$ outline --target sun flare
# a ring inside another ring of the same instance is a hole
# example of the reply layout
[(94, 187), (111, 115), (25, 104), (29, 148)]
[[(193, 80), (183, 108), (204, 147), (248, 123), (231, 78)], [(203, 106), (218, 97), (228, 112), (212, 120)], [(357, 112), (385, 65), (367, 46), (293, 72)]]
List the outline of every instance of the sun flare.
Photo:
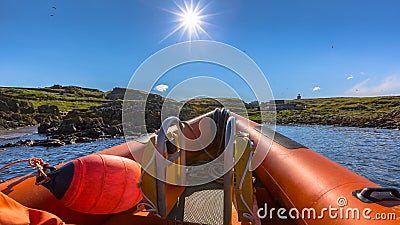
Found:
[(202, 22), (200, 18), (200, 17), (197, 12), (189, 11), (183, 13), (181, 20), (182, 20), (182, 24), (188, 29), (196, 28), (196, 27), (200, 26), (201, 22)]
[(181, 37), (186, 34), (188, 40), (190, 41), (196, 39), (200, 39), (204, 35), (211, 39), (210, 35), (206, 32), (203, 26), (207, 24), (204, 20), (211, 15), (204, 14), (204, 11), (208, 5), (202, 6), (201, 5), (199, 0), (196, 5), (193, 0), (189, 1), (183, 1), (183, 4), (176, 4), (178, 11), (174, 11), (166, 10), (169, 12), (177, 16), (176, 22), (179, 24), (162, 40), (168, 39), (167, 38), (179, 31), (181, 32)]

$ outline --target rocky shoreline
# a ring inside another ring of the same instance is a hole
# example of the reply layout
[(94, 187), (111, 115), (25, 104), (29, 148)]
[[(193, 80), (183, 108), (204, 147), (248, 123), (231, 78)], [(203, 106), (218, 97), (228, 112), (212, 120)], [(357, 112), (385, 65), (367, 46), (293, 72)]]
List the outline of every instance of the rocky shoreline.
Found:
[(10, 96), (0, 93), (0, 130), (5, 130), (38, 125), (46, 121), (59, 120), (59, 112), (48, 111), (48, 107), (52, 108), (46, 105), (39, 107), (36, 111), (32, 103), (25, 101), (17, 100)]
[(41, 124), (38, 128), (38, 132), (50, 136), (51, 138), (61, 140), (65, 143), (71, 143), (90, 142), (98, 139), (115, 138), (123, 136), (121, 121), (122, 113), (122, 102), (118, 101), (107, 103), (97, 107), (92, 107), (89, 109), (71, 110), (61, 121), (53, 121)]
[[(38, 133), (47, 135), (49, 139), (41, 140), (22, 140), (15, 143), (11, 143), (0, 146), (0, 148), (6, 148), (20, 146), (38, 146), (53, 147), (62, 146), (68, 144), (91, 142), (101, 139), (116, 138), (123, 136), (121, 121), (122, 113), (122, 102), (118, 101), (114, 101), (97, 107), (92, 107), (89, 109), (78, 109), (70, 111), (66, 116), (44, 120), (38, 125)], [(50, 106), (46, 108), (51, 108), (57, 111), (55, 106)]]
[[(0, 145), (0, 148), (7, 148), (21, 146), (34, 146), (57, 147), (69, 144), (93, 142), (100, 139), (117, 138), (124, 136), (122, 124), (122, 101), (113, 101), (96, 107), (91, 107), (88, 109), (77, 109), (71, 111), (60, 119), (56, 119), (46, 120), (38, 125), (38, 133), (47, 135), (49, 139), (43, 140), (23, 140), (13, 143), (2, 145)], [(147, 132), (153, 132), (160, 127), (161, 124), (160, 113), (155, 112), (154, 106), (157, 105), (160, 111), (162, 103), (156, 103), (147, 109), (149, 111), (146, 115)], [(140, 135), (139, 133), (132, 135)]]
[[(0, 148), (7, 148), (21, 146), (35, 146), (54, 147), (63, 146), (68, 144), (92, 142), (101, 139), (116, 138), (123, 137), (122, 116), (122, 101), (113, 101), (99, 106), (84, 110), (72, 110), (60, 120), (54, 120), (43, 122), (38, 127), (38, 132), (47, 135), (49, 139), (41, 140), (21, 140), (17, 142), (3, 145)], [(309, 125), (326, 125), (356, 127), (369, 127), (391, 129), (400, 129), (400, 123), (392, 119), (395, 118), (400, 118), (400, 110), (395, 108), (392, 112), (369, 118), (359, 117), (339, 116), (328, 116), (310, 115), (306, 116), (299, 114), (287, 117), (277, 118), (277, 124), (282, 125), (296, 125), (300, 124)], [(161, 119), (156, 116), (150, 120), (154, 122), (148, 126), (149, 132), (152, 132), (160, 126), (159, 122), (153, 123)], [(56, 111), (54, 107), (46, 107), (52, 108)], [(151, 115), (157, 115), (152, 112)]]
[[(48, 138), (44, 140), (22, 140), (15, 143), (11, 143), (0, 146), (0, 148), (8, 148), (18, 146), (44, 146), (51, 147), (62, 146), (68, 144), (91, 142), (101, 139), (124, 137), (122, 121), (122, 108), (124, 95), (127, 90), (123, 88), (114, 88), (113, 91), (107, 93), (106, 98), (108, 102), (97, 106), (92, 106), (85, 109), (73, 109), (62, 115), (59, 109), (56, 105), (47, 104), (38, 106), (36, 110), (31, 102), (15, 99), (11, 96), (6, 94), (0, 93), (0, 130), (4, 130), (30, 126), (38, 126), (38, 132), (41, 134), (46, 134)], [(310, 125), (326, 125), (356, 127), (368, 127), (392, 129), (400, 129), (400, 106), (396, 100), (390, 111), (373, 114), (366, 116), (360, 112), (370, 110), (366, 107), (340, 108), (330, 111), (316, 110), (312, 108), (305, 110), (282, 110), (277, 112), (276, 124), (285, 125), (305, 124)], [(147, 132), (153, 132), (161, 126), (161, 109), (163, 104), (166, 99), (158, 95), (143, 93), (139, 91), (129, 90), (135, 95), (146, 95), (138, 99), (147, 99), (145, 110), (137, 108), (138, 104), (134, 101), (128, 106), (133, 114), (144, 113), (146, 122), (146, 126)], [(205, 106), (203, 104), (212, 104), (202, 99), (198, 99), (191, 105), (186, 105), (182, 108), (180, 117), (185, 120), (199, 115), (212, 110), (215, 105)], [(346, 110), (347, 114), (343, 114), (341, 110)], [(139, 133), (133, 133), (127, 135), (139, 135)], [(177, 102), (171, 101), (173, 107)], [(384, 104), (388, 104), (386, 99)]]

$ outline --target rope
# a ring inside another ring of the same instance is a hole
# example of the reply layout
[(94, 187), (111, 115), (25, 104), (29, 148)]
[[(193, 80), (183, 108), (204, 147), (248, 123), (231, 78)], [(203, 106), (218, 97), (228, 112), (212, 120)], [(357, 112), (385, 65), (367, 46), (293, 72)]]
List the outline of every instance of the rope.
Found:
[[(243, 213), (242, 216), (252, 221), (254, 220), (254, 217), (253, 212), (248, 205), (244, 199), (244, 197), (242, 193), (240, 194), (240, 198), (243, 204), (244, 204), (248, 211), (248, 213)], [(239, 184), (239, 190), (242, 190), (243, 188), (244, 179), (247, 171), (248, 171), (250, 164), (250, 163), (252, 159), (252, 154), (251, 152), (247, 163), (243, 174)]]
[[(140, 189), (141, 193), (143, 197), (148, 203), (144, 202), (137, 204), (137, 211), (144, 212), (157, 212), (157, 209), (153, 202), (145, 195), (141, 187)], [(145, 172), (149, 167), (154, 160), (156, 155), (156, 151), (154, 151), (152, 157), (144, 168), (140, 178), (140, 180), (141, 182), (143, 177), (145, 173)], [(160, 215), (158, 214), (154, 214), (158, 217), (160, 217)], [(146, 205), (148, 208), (150, 209), (146, 209)], [(142, 209), (143, 207), (144, 209), (144, 210)]]
[(27, 162), (29, 166), (34, 167), (37, 169), (38, 173), (38, 175), (42, 176), (45, 179), (40, 182), (37, 182), (36, 185), (40, 185), (50, 180), (50, 179), (43, 170), (45, 166), (49, 166), (49, 164), (44, 162), (43, 159), (39, 158), (31, 158), (29, 159), (17, 160), (9, 163), (0, 168), (0, 172), (1, 171), (15, 164)]
[(9, 163), (0, 168), (0, 171), (4, 170), (12, 165), (19, 163), (29, 162), (29, 159), (26, 159), (22, 160), (17, 160)]

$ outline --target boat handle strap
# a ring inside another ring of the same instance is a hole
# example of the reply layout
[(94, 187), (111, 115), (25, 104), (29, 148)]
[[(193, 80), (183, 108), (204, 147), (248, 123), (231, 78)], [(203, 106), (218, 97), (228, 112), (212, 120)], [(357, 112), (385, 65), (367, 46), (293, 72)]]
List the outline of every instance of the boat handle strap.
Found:
[(380, 188), (376, 188), (368, 187), (363, 189), (354, 191), (352, 194), (353, 194), (353, 196), (366, 203), (371, 203), (383, 201), (400, 201), (400, 192), (398, 189), (389, 187)]

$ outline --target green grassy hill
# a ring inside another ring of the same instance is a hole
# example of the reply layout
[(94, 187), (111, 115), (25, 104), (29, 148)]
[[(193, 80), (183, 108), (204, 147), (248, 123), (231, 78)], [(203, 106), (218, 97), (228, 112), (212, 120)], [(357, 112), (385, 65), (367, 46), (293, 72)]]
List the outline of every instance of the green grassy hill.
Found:
[[(379, 97), (351, 97), (323, 98), (292, 100), (285, 101), (285, 103), (302, 103), (306, 105), (306, 110), (279, 110), (276, 114), (276, 119), (278, 124), (312, 124), (365, 127), (376, 127), (400, 129), (400, 96), (383, 96)], [(55, 85), (51, 87), (41, 88), (30, 88), (0, 87), (0, 94), (18, 101), (31, 102), (36, 110), (38, 106), (46, 104), (57, 106), (60, 111), (69, 111), (75, 109), (87, 109), (93, 106), (98, 106), (108, 102), (123, 99), (126, 89), (122, 88), (115, 88), (111, 91), (105, 92), (95, 89), (85, 88), (73, 86), (65, 86)], [(184, 103), (180, 111), (180, 117), (185, 120), (190, 119), (213, 110), (217, 107), (225, 106), (232, 111), (244, 115), (243, 106), (247, 106), (247, 113), (252, 120), (257, 121), (261, 121), (261, 113), (269, 117), (275, 115), (269, 111), (262, 111), (256, 110), (254, 106), (245, 103), (239, 99), (225, 98), (214, 99), (206, 98), (192, 99)], [(149, 104), (154, 105), (158, 104), (157, 110), (165, 99), (158, 95), (154, 94), (150, 94), (148, 101)], [(131, 90), (132, 96), (147, 96), (146, 92)], [(175, 102), (169, 98), (168, 101)]]
[(373, 117), (377, 116), (382, 113), (388, 113), (395, 109), (400, 107), (400, 96), (383, 96), (381, 97), (351, 97), (329, 98), (320, 98), (312, 99), (294, 100), (288, 102), (301, 102), (305, 104), (307, 108), (303, 111), (289, 110), (283, 110), (278, 113), (281, 117), (287, 116), (291, 116), (297, 114), (306, 115), (304, 114), (321, 115), (321, 116), (328, 115), (340, 115), (344, 116), (367, 117)]
[(400, 96), (382, 96), (378, 97), (349, 97), (327, 98), (306, 99), (287, 101), (290, 102), (300, 102), (306, 104), (306, 110), (281, 110), (277, 112), (277, 122), (281, 124), (318, 124), (329, 125), (348, 126), (367, 127), (400, 128)]
[(34, 106), (36, 108), (41, 105), (49, 104), (50, 105), (55, 105), (62, 111), (69, 111), (73, 109), (81, 109), (88, 108), (91, 106), (97, 106), (110, 101), (104, 97), (106, 97), (107, 93), (94, 89), (84, 88), (73, 86), (65, 86), (55, 85), (51, 87), (41, 88), (27, 88), (5, 87), (0, 87), (0, 93), (18, 100), (29, 102), (31, 102)]

